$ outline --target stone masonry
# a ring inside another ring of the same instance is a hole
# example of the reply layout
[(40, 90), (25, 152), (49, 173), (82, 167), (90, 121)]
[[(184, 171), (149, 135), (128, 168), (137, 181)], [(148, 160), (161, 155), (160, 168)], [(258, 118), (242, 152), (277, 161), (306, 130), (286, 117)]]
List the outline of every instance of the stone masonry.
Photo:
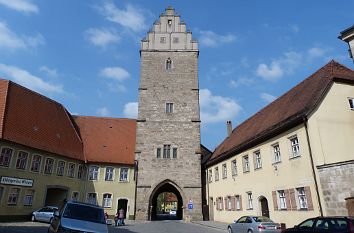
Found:
[(333, 216), (348, 216), (348, 208), (346, 205), (346, 199), (354, 197), (354, 161), (346, 163), (340, 164), (333, 166), (324, 166), (318, 167), (319, 174), (321, 186), (323, 191), (324, 202), (324, 207), (326, 215)]
[[(192, 33), (186, 30), (186, 25), (180, 20), (180, 16), (176, 14), (173, 8), (169, 7), (160, 17), (159, 21), (155, 22), (146, 39), (142, 40), (141, 51), (141, 72), (139, 92), (139, 104), (137, 130), (136, 159), (138, 163), (138, 170), (136, 208), (136, 219), (149, 221), (152, 202), (151, 198), (157, 191), (160, 184), (167, 183), (176, 188), (182, 198), (183, 206), (183, 219), (202, 220), (200, 160), (200, 124), (198, 70), (198, 52), (197, 42), (192, 40)], [(164, 145), (170, 145), (170, 158), (163, 158)], [(166, 110), (166, 103), (173, 103), (173, 112), (169, 114)], [(177, 158), (172, 158), (173, 148), (177, 148)], [(187, 204), (193, 201), (193, 210), (187, 210)], [(161, 148), (161, 157), (157, 158), (157, 149)]]

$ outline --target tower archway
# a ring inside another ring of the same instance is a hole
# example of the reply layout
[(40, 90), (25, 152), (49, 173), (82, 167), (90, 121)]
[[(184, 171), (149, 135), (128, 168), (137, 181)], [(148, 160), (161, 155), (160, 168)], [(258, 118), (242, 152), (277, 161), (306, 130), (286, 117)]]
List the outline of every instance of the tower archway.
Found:
[[(183, 220), (183, 199), (179, 188), (176, 184), (169, 180), (165, 180), (155, 187), (153, 191), (150, 196), (149, 205), (149, 219), (153, 221), (160, 220)], [(166, 210), (166, 203), (169, 202), (169, 205)]]

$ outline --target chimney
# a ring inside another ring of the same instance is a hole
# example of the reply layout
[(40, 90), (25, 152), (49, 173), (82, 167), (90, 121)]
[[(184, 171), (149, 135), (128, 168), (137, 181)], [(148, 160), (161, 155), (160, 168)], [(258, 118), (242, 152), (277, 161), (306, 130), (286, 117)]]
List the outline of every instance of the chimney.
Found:
[(231, 121), (227, 121), (227, 136), (230, 136), (232, 132), (232, 122)]

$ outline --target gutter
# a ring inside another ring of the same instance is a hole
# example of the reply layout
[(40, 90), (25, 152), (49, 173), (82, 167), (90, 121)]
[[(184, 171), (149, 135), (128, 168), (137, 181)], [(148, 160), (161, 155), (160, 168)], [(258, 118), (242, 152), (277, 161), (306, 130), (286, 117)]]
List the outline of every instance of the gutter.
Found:
[(308, 130), (308, 121), (307, 117), (304, 117), (304, 124), (306, 133), (307, 141), (310, 157), (312, 170), (313, 176), (315, 183), (315, 185), (316, 193), (319, 205), (320, 215), (322, 218), (323, 216), (323, 212), (322, 205), (319, 192), (318, 184), (315, 171), (315, 167), (313, 157), (310, 140)]

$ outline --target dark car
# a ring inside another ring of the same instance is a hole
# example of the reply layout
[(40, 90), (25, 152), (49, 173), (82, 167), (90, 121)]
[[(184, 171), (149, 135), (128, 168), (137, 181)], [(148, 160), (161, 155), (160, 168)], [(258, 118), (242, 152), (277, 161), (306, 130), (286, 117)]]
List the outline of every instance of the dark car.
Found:
[(51, 222), (48, 233), (80, 232), (101, 233), (108, 233), (107, 225), (105, 219), (103, 208), (95, 205), (77, 202), (69, 201), (64, 203), (60, 211), (54, 211), (54, 218)]
[(318, 217), (316, 218), (311, 218), (304, 221), (298, 225), (295, 225), (293, 228), (289, 228), (283, 231), (285, 233), (305, 233), (303, 232), (310, 233), (354, 233), (354, 218), (350, 217)]

